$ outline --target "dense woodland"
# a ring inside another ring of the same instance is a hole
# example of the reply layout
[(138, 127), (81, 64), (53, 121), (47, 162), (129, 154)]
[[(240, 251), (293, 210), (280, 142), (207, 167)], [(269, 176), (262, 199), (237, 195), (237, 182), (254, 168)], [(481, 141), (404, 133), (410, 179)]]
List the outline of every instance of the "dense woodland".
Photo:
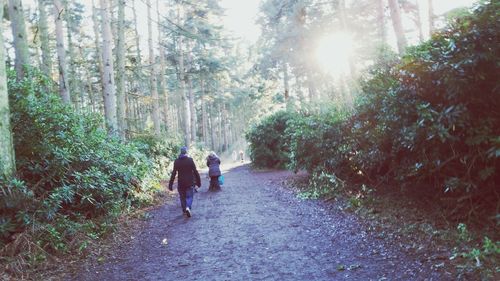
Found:
[[(2, 261), (11, 276), (50, 260), (51, 256), (71, 253), (84, 254), (88, 246), (113, 230), (117, 218), (134, 210), (152, 204), (169, 172), (169, 167), (182, 145), (190, 146), (190, 153), (200, 164), (207, 150), (223, 153), (245, 148), (247, 139), (253, 164), (262, 167), (277, 167), (308, 171), (311, 176), (311, 187), (316, 197), (336, 191), (348, 182), (361, 192), (382, 186), (418, 190), (419, 196), (436, 196), (443, 199), (443, 208), (450, 209), (450, 220), (498, 227), (500, 202), (498, 193), (500, 147), (499, 84), (499, 56), (500, 4), (496, 1), (482, 1), (471, 8), (456, 9), (443, 15), (434, 15), (433, 0), (424, 1), (402, 0), (323, 1), (319, 0), (263, 0), (256, 20), (262, 31), (256, 44), (241, 41), (225, 29), (223, 23), (224, 10), (217, 0), (182, 1), (178, 0), (1, 0), (0, 55), (5, 62), (0, 69), (0, 241)], [(498, 237), (485, 237), (478, 251), (464, 254), (495, 265), (500, 251)]]

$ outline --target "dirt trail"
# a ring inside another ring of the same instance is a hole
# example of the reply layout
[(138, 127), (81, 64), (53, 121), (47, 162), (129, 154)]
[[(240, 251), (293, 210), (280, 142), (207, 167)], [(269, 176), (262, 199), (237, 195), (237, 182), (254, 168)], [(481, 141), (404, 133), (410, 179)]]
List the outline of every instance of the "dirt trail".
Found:
[(366, 232), (363, 225), (354, 215), (341, 211), (334, 206), (315, 201), (301, 201), (289, 189), (282, 187), (283, 180), (293, 175), (288, 172), (278, 171), (257, 172), (245, 165), (233, 168), (225, 173), (225, 183), (221, 192), (213, 193), (207, 191), (208, 181), (204, 179), (202, 190), (195, 194), (192, 219), (183, 216), (177, 198), (152, 212), (150, 219), (131, 244), (122, 246), (111, 260), (84, 269), (69, 280), (306, 280), (452, 280), (451, 276), (442, 271), (431, 269), (430, 264), (400, 252), (398, 248)]

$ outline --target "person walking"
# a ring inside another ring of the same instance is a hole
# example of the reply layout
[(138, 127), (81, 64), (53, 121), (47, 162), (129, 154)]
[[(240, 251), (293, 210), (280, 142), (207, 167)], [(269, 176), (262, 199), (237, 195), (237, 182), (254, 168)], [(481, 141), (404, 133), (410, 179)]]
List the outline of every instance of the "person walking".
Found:
[(209, 191), (218, 191), (220, 190), (219, 177), (221, 174), (220, 166), (221, 162), (219, 158), (214, 151), (210, 152), (207, 158), (207, 165), (209, 169), (209, 174), (210, 180)]
[(244, 162), (244, 154), (243, 150), (241, 150), (239, 152), (241, 164), (242, 163)]
[(178, 183), (177, 187), (183, 212), (187, 217), (191, 217), (192, 213), (191, 212), (194, 190), (194, 185), (201, 187), (201, 180), (195, 164), (192, 158), (187, 156), (187, 147), (182, 147), (180, 153), (179, 157), (174, 161), (174, 165), (173, 169), (168, 187), (170, 191), (173, 191), (173, 183), (177, 173), (179, 174), (178, 179)]

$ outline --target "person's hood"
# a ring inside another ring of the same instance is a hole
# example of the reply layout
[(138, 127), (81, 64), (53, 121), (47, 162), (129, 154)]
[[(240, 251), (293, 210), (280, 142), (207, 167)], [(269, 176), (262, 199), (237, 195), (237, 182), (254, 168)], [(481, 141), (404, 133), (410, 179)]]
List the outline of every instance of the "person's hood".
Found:
[(208, 160), (214, 160), (218, 159), (218, 157), (211, 155), (209, 155), (208, 158)]

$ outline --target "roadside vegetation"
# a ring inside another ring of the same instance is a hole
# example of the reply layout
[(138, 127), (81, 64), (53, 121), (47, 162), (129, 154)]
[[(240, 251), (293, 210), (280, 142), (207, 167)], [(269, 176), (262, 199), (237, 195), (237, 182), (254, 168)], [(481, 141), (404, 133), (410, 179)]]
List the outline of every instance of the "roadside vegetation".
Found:
[[(432, 204), (437, 204), (449, 221), (453, 222), (457, 248), (451, 259), (463, 258), (463, 265), (470, 271), (477, 270), (487, 278), (499, 273), (500, 242), (498, 235), (500, 196), (498, 189), (500, 178), (500, 116), (497, 110), (500, 106), (499, 62), (500, 48), (498, 44), (500, 25), (498, 19), (499, 3), (492, 2), (479, 6), (472, 15), (456, 19), (447, 27), (433, 35), (432, 39), (408, 50), (401, 58), (387, 52), (379, 59), (361, 82), (362, 86), (352, 111), (332, 103), (331, 109), (318, 112), (313, 110), (281, 111), (274, 113), (250, 129), (247, 134), (250, 145), (250, 154), (254, 165), (262, 167), (286, 167), (295, 171), (306, 170), (310, 175), (309, 190), (300, 196), (308, 198), (328, 198), (331, 194), (347, 192), (350, 205), (355, 208), (360, 207), (373, 190), (405, 191), (408, 200), (432, 199)], [(476, 237), (469, 228), (480, 230)]]

